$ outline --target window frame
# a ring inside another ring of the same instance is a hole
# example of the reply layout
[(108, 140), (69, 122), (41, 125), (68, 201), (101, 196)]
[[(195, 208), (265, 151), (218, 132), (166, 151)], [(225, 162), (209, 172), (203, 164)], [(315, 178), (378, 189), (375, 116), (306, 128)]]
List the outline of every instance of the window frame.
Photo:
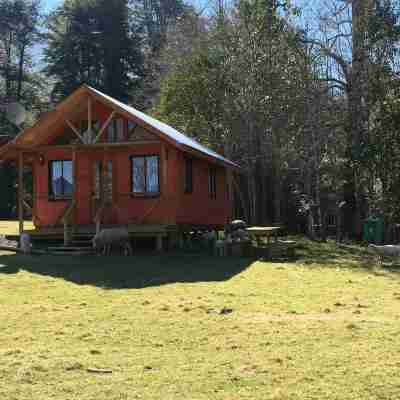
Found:
[[(55, 159), (48, 161), (48, 198), (53, 201), (65, 201), (73, 199), (73, 195), (75, 188), (75, 184), (73, 163), (73, 159)], [(53, 182), (53, 163), (57, 162), (61, 162), (62, 168), (61, 166), (62, 173), (61, 177), (64, 177), (64, 162), (71, 162), (72, 172), (72, 193), (66, 194), (63, 186), (63, 195), (58, 195), (54, 194), (52, 182)]]
[[(161, 167), (160, 160), (161, 158), (159, 154), (139, 154), (130, 156), (131, 178), (131, 184), (130, 193), (132, 197), (145, 197), (149, 198), (158, 197), (161, 195)], [(157, 157), (157, 170), (158, 192), (150, 192), (146, 191), (147, 189), (147, 159), (152, 157)], [(145, 192), (134, 192), (134, 173), (133, 169), (134, 165), (134, 158), (144, 158), (144, 180)]]
[(209, 166), (208, 177), (208, 183), (209, 195), (212, 200), (216, 200), (217, 198), (217, 168)]
[[(184, 193), (187, 194), (192, 194), (193, 192), (194, 185), (193, 184), (193, 158), (187, 157), (184, 158), (185, 162), (185, 168)], [(190, 176), (188, 173), (190, 169)], [(190, 168), (188, 168), (188, 165), (190, 165)], [(187, 178), (191, 177), (190, 178), (190, 179)]]

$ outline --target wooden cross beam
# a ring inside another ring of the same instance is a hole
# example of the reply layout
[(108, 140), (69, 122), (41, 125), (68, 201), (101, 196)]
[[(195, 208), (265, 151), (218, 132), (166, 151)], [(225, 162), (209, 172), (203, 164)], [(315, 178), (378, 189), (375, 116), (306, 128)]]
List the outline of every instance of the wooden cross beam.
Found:
[(27, 200), (23, 200), (23, 204), (25, 208), (28, 212), (32, 213), (32, 207), (25, 201)]
[(85, 141), (85, 140), (79, 132), (71, 122), (67, 119), (65, 121), (67, 124), (77, 136), (80, 140), (81, 140), (82, 144), (86, 144)]
[(113, 111), (103, 125), (100, 130), (98, 134), (93, 142), (93, 144), (96, 144), (99, 140), (104, 132), (107, 128), (110, 123), (114, 117), (116, 113), (117, 112)]

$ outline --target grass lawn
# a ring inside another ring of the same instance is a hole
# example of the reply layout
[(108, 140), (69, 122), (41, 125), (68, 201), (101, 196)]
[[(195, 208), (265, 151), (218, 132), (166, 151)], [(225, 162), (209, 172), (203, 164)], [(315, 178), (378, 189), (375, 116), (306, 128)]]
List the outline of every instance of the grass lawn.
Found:
[[(315, 245), (302, 240), (298, 261), (290, 263), (251, 262), (247, 259), (221, 258), (193, 255), (174, 255), (100, 258), (42, 257), (33, 258), (0, 253), (0, 399), (41, 399), (117, 400), (128, 399), (341, 399), (400, 399), (400, 275), (395, 268), (376, 269), (366, 258), (362, 247), (341, 248), (332, 243)], [(107, 369), (113, 373), (92, 373), (89, 368)]]
[[(18, 221), (10, 221), (0, 220), (0, 235), (18, 235), (19, 233), (19, 225)], [(24, 224), (24, 228), (25, 230), (29, 230), (34, 229), (34, 225), (33, 225), (32, 221), (25, 221)]]

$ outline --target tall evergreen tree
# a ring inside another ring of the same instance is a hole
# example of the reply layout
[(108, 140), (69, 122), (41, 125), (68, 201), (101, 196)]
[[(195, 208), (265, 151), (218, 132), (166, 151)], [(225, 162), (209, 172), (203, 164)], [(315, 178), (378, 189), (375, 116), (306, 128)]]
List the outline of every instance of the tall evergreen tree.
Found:
[(46, 73), (55, 79), (53, 94), (54, 101), (66, 96), (83, 83), (92, 85), (121, 100), (128, 100), (133, 90), (139, 85), (143, 72), (142, 41), (136, 24), (130, 22), (130, 11), (126, 0), (66, 0), (50, 17), (48, 25), (48, 45), (45, 51), (45, 59), (47, 63)]

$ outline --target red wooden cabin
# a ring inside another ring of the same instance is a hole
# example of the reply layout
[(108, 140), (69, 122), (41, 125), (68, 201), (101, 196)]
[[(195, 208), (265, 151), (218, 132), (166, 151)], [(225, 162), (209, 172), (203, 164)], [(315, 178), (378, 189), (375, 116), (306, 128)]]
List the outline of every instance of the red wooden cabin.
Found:
[[(25, 130), (14, 140), (1, 148), (0, 158), (18, 160), (19, 170), (19, 193), (20, 231), (23, 232), (23, 211), (25, 206), (32, 213), (36, 232), (62, 232), (67, 244), (75, 231), (84, 230), (92, 234), (103, 225), (127, 225), (133, 234), (151, 234), (158, 237), (167, 236), (171, 232), (178, 232), (194, 225), (217, 227), (224, 225), (231, 217), (232, 210), (231, 175), (237, 165), (167, 125), (92, 88), (84, 85), (42, 118), (32, 127)], [(31, 165), (34, 184), (33, 205), (26, 204), (23, 186), (23, 169), (26, 164)]]

